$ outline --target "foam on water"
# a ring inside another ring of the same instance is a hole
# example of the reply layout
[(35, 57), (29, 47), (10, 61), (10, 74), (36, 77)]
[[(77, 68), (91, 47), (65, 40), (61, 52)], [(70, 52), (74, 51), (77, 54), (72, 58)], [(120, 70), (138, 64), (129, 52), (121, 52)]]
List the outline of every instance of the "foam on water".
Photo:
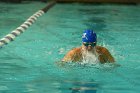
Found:
[(98, 56), (92, 53), (87, 51), (85, 55), (84, 57), (83, 55), (83, 58), (82, 63), (85, 64), (98, 64), (99, 63)]

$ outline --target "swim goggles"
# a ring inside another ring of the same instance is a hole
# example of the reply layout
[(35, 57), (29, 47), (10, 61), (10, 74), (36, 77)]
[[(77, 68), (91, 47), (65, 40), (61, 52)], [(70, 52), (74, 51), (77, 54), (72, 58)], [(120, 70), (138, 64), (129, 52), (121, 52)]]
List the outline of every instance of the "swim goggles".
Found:
[(96, 42), (89, 43), (85, 42), (83, 42), (83, 45), (87, 47), (90, 46), (94, 47), (95, 45), (96, 47)]

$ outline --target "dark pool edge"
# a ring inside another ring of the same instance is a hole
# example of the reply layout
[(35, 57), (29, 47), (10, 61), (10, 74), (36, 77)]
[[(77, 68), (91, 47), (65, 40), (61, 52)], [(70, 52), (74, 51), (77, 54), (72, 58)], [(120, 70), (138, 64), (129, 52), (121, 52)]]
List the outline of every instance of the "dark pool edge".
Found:
[(130, 0), (132, 1), (128, 0), (57, 0), (57, 3), (64, 3), (62, 4), (69, 3), (79, 3), (92, 4), (120, 4), (131, 5), (135, 5), (140, 4), (140, 0)]
[[(118, 4), (136, 4), (140, 3), (140, 0), (55, 0), (59, 3), (90, 3), (94, 4), (92, 3), (97, 4), (107, 3)], [(1, 0), (0, 1), (1, 3), (1, 1), (4, 2), (17, 3), (21, 3), (25, 1), (36, 1), (38, 0)], [(52, 0), (39, 0), (37, 1), (39, 2), (45, 2), (54, 1)]]

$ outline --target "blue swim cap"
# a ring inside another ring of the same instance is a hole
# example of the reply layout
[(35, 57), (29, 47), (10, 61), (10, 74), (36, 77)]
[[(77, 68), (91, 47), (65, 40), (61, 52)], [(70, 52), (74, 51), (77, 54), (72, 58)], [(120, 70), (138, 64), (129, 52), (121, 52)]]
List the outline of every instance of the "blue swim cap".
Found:
[(92, 30), (88, 30), (90, 29), (86, 30), (85, 30), (82, 36), (82, 42), (89, 42), (87, 43), (92, 42), (90, 43), (95, 42), (97, 41), (97, 37), (95, 32)]

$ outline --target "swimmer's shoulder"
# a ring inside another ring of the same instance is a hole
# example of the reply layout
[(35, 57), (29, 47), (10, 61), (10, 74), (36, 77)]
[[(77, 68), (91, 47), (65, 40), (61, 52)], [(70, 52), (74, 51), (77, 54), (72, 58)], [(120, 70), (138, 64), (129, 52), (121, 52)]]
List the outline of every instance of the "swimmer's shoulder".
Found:
[(102, 53), (107, 52), (105, 51), (109, 51), (104, 47), (100, 46), (96, 46), (96, 48), (97, 52)]
[(80, 47), (75, 48), (71, 49), (68, 53), (69, 55), (80, 54), (81, 54), (81, 52), (82, 48)]
[(67, 53), (62, 60), (64, 62), (72, 61), (76, 61), (80, 59), (81, 55), (81, 47), (77, 47), (79, 48), (74, 48)]
[[(97, 53), (103, 56), (104, 57), (104, 61), (105, 60), (108, 62), (115, 62), (115, 60), (113, 56), (111, 54), (107, 48), (100, 46), (96, 46), (96, 48), (97, 50), (95, 51), (99, 52)], [(100, 55), (100, 57), (101, 57), (101, 56)]]
[(70, 51), (77, 52), (81, 52), (82, 47), (81, 49), (81, 47), (76, 47), (78, 48), (74, 48)]

